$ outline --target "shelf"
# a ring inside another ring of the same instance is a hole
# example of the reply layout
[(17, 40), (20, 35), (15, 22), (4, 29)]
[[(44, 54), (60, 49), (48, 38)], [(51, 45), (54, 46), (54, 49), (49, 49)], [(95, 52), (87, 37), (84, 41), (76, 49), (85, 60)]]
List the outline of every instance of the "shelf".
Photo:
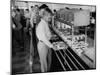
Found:
[(58, 18), (55, 18), (55, 20), (68, 25), (71, 26), (73, 25), (71, 22), (65, 21)]

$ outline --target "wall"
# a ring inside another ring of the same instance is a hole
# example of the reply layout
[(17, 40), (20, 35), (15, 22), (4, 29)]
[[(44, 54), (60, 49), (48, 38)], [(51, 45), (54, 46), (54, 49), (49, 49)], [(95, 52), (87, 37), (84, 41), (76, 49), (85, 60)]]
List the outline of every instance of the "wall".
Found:
[[(77, 9), (81, 8), (85, 10), (95, 11), (95, 7), (93, 6), (85, 6), (79, 5), (65, 4), (56, 4), (52, 3), (54, 4), (48, 3), (46, 3), (49, 7), (50, 9), (55, 10), (53, 9), (60, 10), (58, 9), (67, 7), (72, 8), (79, 8)], [(20, 7), (18, 8), (25, 8), (23, 9), (29, 8), (30, 10), (30, 6), (39, 5), (39, 6), (45, 3), (35, 2), (33, 1), (34, 2), (31, 1), (27, 3), (23, 2), (25, 1), (19, 2), (21, 1), (16, 1), (15, 5), (18, 6)]]

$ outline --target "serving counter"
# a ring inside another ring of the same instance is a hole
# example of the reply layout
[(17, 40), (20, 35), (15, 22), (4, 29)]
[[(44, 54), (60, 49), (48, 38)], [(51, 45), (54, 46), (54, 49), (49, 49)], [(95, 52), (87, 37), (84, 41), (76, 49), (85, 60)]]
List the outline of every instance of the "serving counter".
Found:
[[(75, 49), (75, 44), (73, 47), (72, 42), (72, 41), (67, 38), (69, 37), (73, 37), (71, 36), (64, 35), (64, 33), (59, 31), (57, 28), (53, 27), (52, 27), (56, 34), (63, 40), (65, 44), (71, 48), (82, 60), (91, 68), (95, 68), (95, 48), (93, 47), (87, 47), (85, 51), (81, 49)], [(92, 41), (90, 41), (92, 44), (93, 40), (89, 38), (88, 39)]]

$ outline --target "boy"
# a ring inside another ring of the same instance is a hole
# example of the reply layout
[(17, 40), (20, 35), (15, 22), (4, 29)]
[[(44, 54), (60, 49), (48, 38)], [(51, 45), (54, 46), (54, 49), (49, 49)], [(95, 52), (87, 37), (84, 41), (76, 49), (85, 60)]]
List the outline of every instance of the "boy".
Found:
[(41, 16), (41, 20), (36, 29), (36, 34), (39, 41), (37, 45), (40, 59), (41, 67), (41, 71), (43, 72), (47, 72), (47, 57), (49, 49), (50, 48), (57, 49), (50, 43), (49, 39), (50, 41), (51, 36), (51, 32), (50, 32), (48, 24), (51, 20), (52, 16), (52, 12), (49, 8), (45, 8), (45, 12), (44, 10), (42, 17)]

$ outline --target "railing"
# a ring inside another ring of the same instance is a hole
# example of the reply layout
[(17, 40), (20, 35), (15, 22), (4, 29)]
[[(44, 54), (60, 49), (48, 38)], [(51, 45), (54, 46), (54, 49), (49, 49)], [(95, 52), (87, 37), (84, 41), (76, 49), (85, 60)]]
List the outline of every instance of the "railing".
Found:
[[(64, 50), (58, 50), (58, 51), (55, 51), (55, 53), (64, 71), (66, 71), (67, 70), (67, 68), (70, 70), (86, 70), (86, 69), (90, 69), (86, 64), (84, 64), (84, 61), (81, 60), (80, 62), (80, 59), (78, 59), (74, 53), (72, 53), (70, 50), (67, 49), (64, 49)], [(62, 58), (65, 61), (65, 63), (63, 63)], [(69, 66), (66, 68), (66, 66)], [(81, 61), (83, 62), (82, 64)], [(69, 62), (71, 62), (70, 64)], [(60, 56), (62, 56), (60, 57)], [(65, 65), (67, 65), (65, 66)], [(69, 61), (68, 60), (69, 60)], [(72, 65), (71, 64), (72, 64)]]

